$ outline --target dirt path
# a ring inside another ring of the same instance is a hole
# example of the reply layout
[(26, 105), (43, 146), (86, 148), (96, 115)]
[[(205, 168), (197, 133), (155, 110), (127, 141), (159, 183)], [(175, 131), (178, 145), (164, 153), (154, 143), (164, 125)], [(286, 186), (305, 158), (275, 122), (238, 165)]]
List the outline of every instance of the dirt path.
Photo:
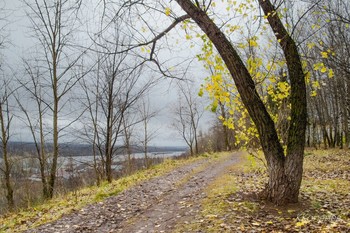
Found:
[(201, 203), (201, 199), (205, 197), (203, 190), (206, 186), (218, 176), (224, 172), (226, 168), (238, 161), (239, 155), (240, 154), (236, 153), (224, 160), (208, 160), (201, 161), (179, 168), (165, 175), (143, 183), (123, 192), (117, 196), (111, 197), (99, 203), (87, 206), (79, 211), (67, 215), (56, 221), (26, 232), (45, 232), (49, 233), (62, 232), (121, 232), (130, 233), (153, 232), (171, 232), (177, 224), (185, 223), (193, 218), (200, 209)]

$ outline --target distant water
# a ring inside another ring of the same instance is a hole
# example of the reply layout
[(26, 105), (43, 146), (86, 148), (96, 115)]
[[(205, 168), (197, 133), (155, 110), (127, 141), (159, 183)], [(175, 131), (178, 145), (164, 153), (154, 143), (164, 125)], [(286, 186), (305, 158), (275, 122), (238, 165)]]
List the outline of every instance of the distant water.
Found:
[[(67, 178), (72, 175), (67, 171), (73, 166), (75, 171), (83, 171), (92, 165), (94, 160), (94, 156), (90, 155), (91, 156), (70, 156), (72, 157), (67, 156), (63, 157), (63, 156), (58, 158), (58, 165), (57, 172), (59, 177)], [(28, 157), (24, 158), (23, 157), (16, 162), (20, 162), (24, 171), (27, 171), (32, 174), (28, 179), (35, 181), (40, 181), (38, 160), (32, 157)], [(156, 152), (148, 153), (148, 158), (168, 158), (178, 156), (186, 152), (184, 151), (170, 151), (166, 152)], [(127, 160), (127, 155), (119, 154), (121, 155), (117, 155), (113, 158), (113, 162), (123, 161)], [(135, 153), (130, 156), (135, 159), (144, 158), (144, 153)], [(113, 170), (119, 170), (123, 167), (120, 165), (115, 164), (111, 166)], [(0, 158), (0, 167), (2, 164), (3, 160), (4, 159)]]
[[(92, 155), (89, 155), (85, 156), (64, 156), (59, 157), (59, 162), (64, 163), (68, 161), (75, 161), (78, 163), (88, 163), (93, 162), (94, 157)], [(159, 157), (162, 158), (168, 158), (181, 155), (182, 154), (186, 152), (187, 151), (169, 151), (167, 152), (152, 152), (148, 153), (148, 157), (151, 158), (155, 158)], [(125, 160), (129, 157), (128, 156), (123, 154), (119, 154), (114, 156), (114, 161), (121, 161)], [(144, 158), (144, 153), (132, 153), (131, 157), (136, 159), (143, 158)], [(3, 158), (0, 158), (0, 163), (3, 162)]]
[[(75, 165), (86, 164), (90, 164), (94, 161), (94, 156), (90, 155), (88, 156), (81, 156), (63, 157), (59, 157), (59, 164), (61, 164), (61, 166), (67, 166), (67, 165), (72, 163), (72, 161)], [(168, 152), (164, 152), (148, 153), (148, 157), (151, 158), (158, 158), (156, 157), (163, 158), (168, 158), (178, 156), (186, 152), (184, 151), (170, 151)], [(119, 154), (114, 156), (113, 159), (114, 162), (123, 161), (127, 160), (128, 156), (123, 154)], [(133, 153), (132, 155), (131, 153), (131, 158), (139, 159), (140, 158), (144, 158), (144, 153)], [(98, 155), (96, 159), (99, 159)]]
[[(73, 165), (76, 166), (83, 165), (92, 164), (94, 160), (94, 156), (90, 155), (88, 156), (62, 156), (58, 158), (58, 165), (61, 169), (62, 168)], [(178, 156), (186, 152), (184, 151), (170, 151), (166, 152), (156, 152), (148, 153), (148, 157), (151, 158), (168, 158)], [(33, 163), (29, 161), (36, 161), (38, 160), (33, 157), (27, 157), (16, 161), (23, 163), (25, 168), (29, 169), (31, 166), (33, 169)], [(114, 162), (124, 161), (127, 160), (128, 156), (123, 154), (119, 154), (114, 156), (113, 159)], [(132, 153), (131, 158), (139, 159), (140, 158), (144, 158), (144, 153)], [(0, 166), (3, 161), (3, 158), (0, 158)], [(99, 157), (97, 157), (97, 160), (99, 160)]]

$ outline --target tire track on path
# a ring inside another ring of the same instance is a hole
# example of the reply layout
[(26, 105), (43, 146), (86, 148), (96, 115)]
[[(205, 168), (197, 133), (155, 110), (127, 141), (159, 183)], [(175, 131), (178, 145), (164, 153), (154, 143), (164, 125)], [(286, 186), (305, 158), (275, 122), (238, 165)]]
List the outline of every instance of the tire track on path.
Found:
[(175, 169), (167, 174), (139, 184), (115, 196), (108, 198), (101, 202), (87, 206), (80, 210), (64, 216), (57, 221), (43, 225), (38, 228), (25, 231), (30, 233), (41, 232), (45, 233), (102, 232), (121, 232), (125, 233), (164, 232), (170, 232), (175, 229), (176, 225), (180, 223), (185, 223), (191, 220), (200, 211), (201, 201), (205, 196), (204, 188), (217, 177), (223, 173), (229, 167), (238, 161), (240, 153), (238, 152), (220, 159), (206, 159)]

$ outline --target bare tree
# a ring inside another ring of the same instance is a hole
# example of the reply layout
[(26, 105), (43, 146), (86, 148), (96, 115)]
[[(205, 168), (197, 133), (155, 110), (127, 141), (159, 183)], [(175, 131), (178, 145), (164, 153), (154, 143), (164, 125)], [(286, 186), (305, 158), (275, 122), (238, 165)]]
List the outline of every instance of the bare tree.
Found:
[[(349, 96), (350, 85), (349, 81), (350, 73), (349, 67), (350, 61), (348, 54), (350, 50), (349, 42), (350, 38), (348, 27), (350, 16), (350, 6), (348, 2), (340, 1), (327, 1), (320, 0), (311, 2), (317, 5), (312, 15), (308, 19), (307, 25), (318, 29), (310, 39), (308, 33), (303, 30), (304, 37), (308, 38), (307, 42), (301, 46), (308, 65), (308, 71), (311, 75), (310, 81), (312, 85), (309, 85), (308, 90), (309, 95), (308, 100), (309, 105), (308, 112), (307, 142), (309, 146), (319, 147), (322, 145), (326, 148), (338, 147), (347, 148), (349, 144), (350, 101)], [(323, 70), (315, 68), (315, 65), (321, 65)]]
[(36, 158), (38, 159), (41, 179), (42, 185), (42, 192), (44, 198), (50, 198), (47, 173), (49, 168), (48, 161), (48, 157), (46, 148), (45, 129), (44, 119), (49, 109), (48, 105), (45, 101), (45, 88), (40, 81), (43, 77), (38, 64), (31, 64), (24, 60), (26, 73), (30, 79), (27, 83), (20, 79), (18, 81), (23, 89), (28, 93), (29, 98), (34, 101), (30, 112), (24, 104), (22, 99), (27, 96), (19, 94), (16, 97), (17, 103), (24, 116), (23, 120), (29, 129), (32, 137), (34, 141), (36, 152)]
[(1, 141), (0, 149), (3, 161), (3, 163), (0, 163), (0, 171), (3, 173), (6, 192), (6, 198), (9, 210), (11, 210), (15, 207), (14, 198), (14, 194), (13, 185), (11, 179), (12, 164), (8, 148), (8, 144), (10, 139), (11, 131), (10, 127), (12, 123), (13, 117), (13, 110), (10, 105), (11, 99), (13, 96), (13, 91), (11, 85), (11, 79), (6, 73), (4, 65), (5, 63), (3, 55), (3, 50), (5, 47), (5, 43), (7, 43), (6, 26), (8, 22), (6, 18), (7, 14), (4, 8), (3, 3), (0, 3), (0, 63), (0, 128), (1, 133), (0, 137)]
[[(87, 82), (84, 78), (80, 83), (84, 92), (85, 96), (82, 102), (83, 107), (87, 109), (87, 116), (83, 115), (81, 119), (84, 125), (83, 132), (79, 132), (83, 140), (89, 144), (92, 144), (93, 162), (93, 167), (95, 172), (97, 184), (98, 185), (103, 181), (105, 173), (105, 161), (99, 135), (98, 121), (99, 113), (99, 106), (98, 102), (100, 97), (97, 93), (100, 93), (99, 88), (100, 78), (100, 74), (99, 70), (100, 66), (100, 62), (98, 61), (97, 71), (94, 82)], [(89, 124), (85, 124), (85, 122), (89, 122)]]
[(133, 139), (134, 129), (135, 125), (138, 123), (137, 116), (133, 108), (129, 108), (126, 112), (125, 110), (124, 116), (122, 119), (122, 123), (123, 127), (121, 135), (123, 138), (123, 151), (125, 155), (126, 153), (127, 159), (127, 166), (126, 170), (127, 174), (131, 174), (131, 173), (133, 169), (132, 159), (132, 155), (134, 151)]
[(1, 143), (1, 147), (0, 147), (4, 165), (0, 167), (0, 169), (4, 175), (4, 179), (5, 187), (7, 192), (6, 197), (9, 209), (12, 210), (14, 206), (13, 186), (11, 182), (11, 177), (12, 163), (10, 157), (8, 146), (9, 141), (11, 132), (10, 129), (11, 123), (13, 118), (13, 114), (11, 113), (10, 104), (10, 99), (13, 94), (13, 92), (10, 87), (10, 82), (4, 77), (2, 77), (0, 86), (1, 91), (0, 102), (0, 123), (1, 137), (0, 135)]
[(181, 136), (189, 147), (191, 156), (198, 154), (199, 150), (198, 145), (198, 136), (199, 126), (200, 120), (203, 115), (204, 111), (204, 107), (200, 104), (199, 97), (195, 95), (191, 88), (189, 83), (179, 83), (178, 86), (179, 93), (179, 97), (176, 104), (174, 109), (172, 109), (173, 115), (173, 121), (172, 125), (177, 131)]
[(127, 114), (148, 89), (154, 84), (154, 80), (145, 77), (145, 80), (141, 80), (143, 67), (130, 60), (128, 53), (118, 53), (119, 44), (110, 44), (103, 49), (114, 49), (112, 53), (108, 53), (106, 50), (101, 52), (100, 58), (98, 58), (98, 69), (94, 75), (95, 79), (94, 83), (84, 84), (85, 93), (88, 100), (88, 105), (84, 104), (88, 110), (91, 124), (85, 126), (91, 128), (94, 135), (93, 138), (94, 147), (98, 153), (104, 168), (104, 177), (110, 183), (113, 177), (112, 168), (113, 160), (118, 150), (118, 143), (121, 143), (123, 133), (129, 140), (128, 129), (134, 123), (126, 121)]
[(34, 2), (30, 1), (24, 1), (28, 9), (27, 14), (32, 26), (33, 37), (40, 43), (37, 48), (39, 57), (43, 59), (40, 62), (41, 72), (45, 78), (39, 80), (52, 93), (47, 93), (45, 104), (49, 110), (52, 117), (52, 135), (53, 153), (48, 181), (48, 198), (53, 197), (56, 178), (57, 164), (59, 153), (59, 135), (62, 130), (67, 127), (59, 128), (59, 118), (63, 108), (67, 105), (68, 101), (67, 95), (72, 89), (78, 81), (81, 76), (73, 73), (72, 70), (80, 59), (83, 53), (74, 54), (73, 48), (70, 43), (73, 41), (73, 34), (78, 24), (77, 15), (76, 13), (80, 6), (80, 1), (57, 0), (53, 1), (41, 0), (35, 0)]
[(139, 140), (142, 146), (142, 150), (144, 154), (145, 164), (147, 168), (149, 168), (151, 164), (150, 163), (148, 153), (148, 149), (150, 141), (156, 136), (158, 129), (150, 129), (150, 125), (149, 125), (152, 118), (156, 117), (158, 111), (156, 110), (151, 111), (150, 101), (148, 97), (146, 101), (144, 97), (139, 105), (138, 110), (141, 118), (141, 122), (143, 130), (142, 130), (143, 135), (141, 136)]
[[(5, 43), (9, 42), (7, 40), (7, 38), (8, 34), (6, 33), (7, 31), (6, 25), (7, 26), (9, 22), (8, 23), (7, 17), (9, 13), (5, 8), (5, 3), (0, 3), (0, 14), (1, 12), (0, 21), (0, 32), (1, 30), (0, 37), (0, 52), (5, 47)], [(4, 54), (0, 54), (0, 69), (2, 68), (1, 63), (2, 65), (2, 55)]]

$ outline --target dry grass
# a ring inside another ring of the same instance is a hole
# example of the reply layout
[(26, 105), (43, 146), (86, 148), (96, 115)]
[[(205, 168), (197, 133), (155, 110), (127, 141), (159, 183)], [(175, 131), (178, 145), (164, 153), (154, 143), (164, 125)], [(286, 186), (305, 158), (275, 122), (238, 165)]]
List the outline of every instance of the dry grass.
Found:
[(198, 160), (205, 159), (206, 158), (202, 156), (185, 160), (167, 160), (163, 163), (146, 170), (142, 170), (130, 176), (115, 180), (111, 183), (104, 183), (98, 187), (94, 186), (81, 189), (62, 196), (59, 196), (45, 203), (31, 208), (18, 211), (15, 213), (11, 213), (1, 216), (0, 221), (0, 232), (18, 232), (41, 225), (45, 223), (53, 221), (60, 218), (63, 214), (67, 214), (73, 211), (81, 208), (89, 204), (95, 203), (109, 197), (117, 194), (141, 182), (164, 174), (180, 166), (192, 163)]
[(283, 207), (278, 207), (257, 199), (255, 194), (262, 189), (266, 181), (263, 163), (259, 160), (247, 155), (240, 162), (229, 169), (226, 174), (214, 181), (206, 190), (207, 198), (203, 200), (201, 213), (190, 223), (178, 227), (177, 232), (300, 232), (350, 232), (350, 213), (349, 209), (350, 203), (350, 152), (338, 150), (319, 151), (306, 151), (303, 180), (301, 190), (300, 203)]

